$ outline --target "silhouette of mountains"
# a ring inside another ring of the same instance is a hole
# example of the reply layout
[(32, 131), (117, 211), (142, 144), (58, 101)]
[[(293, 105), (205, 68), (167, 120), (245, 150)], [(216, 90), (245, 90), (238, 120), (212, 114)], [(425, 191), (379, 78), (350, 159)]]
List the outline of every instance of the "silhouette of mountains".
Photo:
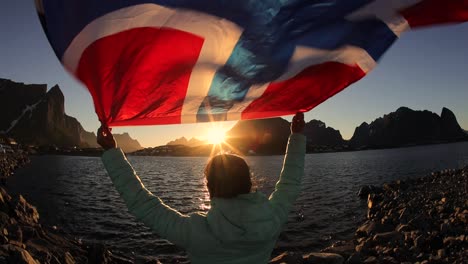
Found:
[(280, 154), (284, 153), (290, 132), (290, 126), (289, 122), (281, 118), (272, 118), (270, 119), (246, 120), (238, 121), (234, 127), (226, 133), (227, 138), (226, 141), (229, 145), (233, 146), (238, 152), (246, 154), (248, 152), (263, 155)]
[(397, 147), (411, 145), (426, 144), (466, 140), (467, 136), (463, 129), (459, 125), (453, 112), (445, 107), (442, 110), (441, 116), (429, 111), (415, 111), (406, 107), (401, 107), (396, 111), (375, 120), (370, 124), (364, 123), (357, 127), (349, 143), (351, 147), (355, 149), (370, 148), (380, 148)]
[[(271, 118), (273, 119), (249, 120), (239, 121), (231, 130), (227, 132), (228, 138), (226, 141), (242, 153), (247, 153), (264, 155), (275, 154), (284, 154), (286, 147), (288, 138), (290, 134), (290, 123), (282, 118)], [(312, 120), (305, 124), (304, 133), (307, 138), (307, 150), (310, 152), (339, 150), (343, 150), (345, 143), (339, 131), (327, 126), (324, 122), (317, 120)]]
[[(364, 122), (356, 128), (351, 140), (344, 140), (340, 132), (331, 127), (327, 127), (324, 122), (317, 120), (312, 120), (307, 123), (304, 130), (307, 140), (307, 152), (315, 152), (346, 151), (366, 149), (391, 148), (415, 145), (450, 142), (468, 140), (468, 135), (459, 125), (455, 116), (451, 110), (443, 108), (440, 116), (429, 111), (415, 111), (407, 107), (401, 107), (395, 111), (379, 118), (368, 124)], [(227, 137), (225, 148), (231, 148), (237, 153), (259, 155), (267, 155), (284, 154), (290, 132), (290, 123), (282, 118), (272, 118), (270, 119), (248, 120), (238, 121), (231, 130), (226, 133)], [(167, 155), (174, 153), (179, 156), (184, 155), (209, 155), (211, 145), (201, 145), (196, 148), (180, 145), (176, 148), (152, 149), (152, 153)], [(139, 153), (144, 154), (144, 151)]]
[[(41, 146), (55, 146), (61, 148), (69, 148), (78, 147), (82, 148), (91, 147), (98, 147), (95, 134), (85, 130), (77, 119), (66, 114), (64, 104), (64, 96), (59, 86), (55, 85), (48, 92), (45, 84), (28, 84), (19, 83), (6, 79), (0, 79), (0, 110), (2, 114), (0, 117), (0, 133), (5, 134), (16, 139), (19, 143)], [(126, 134), (115, 134), (118, 144), (127, 152), (135, 151), (142, 148), (138, 142)]]
[[(307, 137), (307, 152), (315, 152), (386, 148), (468, 140), (468, 132), (461, 128), (454, 113), (447, 108), (443, 108), (440, 116), (429, 111), (416, 111), (406, 107), (401, 107), (395, 111), (378, 118), (369, 124), (365, 122), (355, 129), (353, 136), (349, 141), (343, 140), (342, 136), (339, 131), (318, 120), (312, 120), (306, 123), (304, 132)], [(0, 134), (5, 134), (14, 138), (20, 143), (27, 144), (63, 147), (97, 147), (95, 134), (85, 130), (76, 118), (66, 115), (64, 108), (64, 96), (58, 84), (47, 91), (47, 85), (41, 84), (32, 84), (28, 85), (11, 81), (6, 79), (0, 79), (0, 130)], [(239, 121), (227, 134), (227, 143), (240, 153), (261, 155), (284, 154), (290, 130), (290, 123), (280, 117), (271, 119), (249, 120)], [(168, 154), (173, 150), (177, 150), (178, 155), (206, 155), (210, 153), (211, 146), (200, 140), (183, 137), (170, 142), (160, 151), (156, 148), (152, 148), (154, 153), (161, 153)], [(141, 145), (127, 133), (115, 135), (118, 143), (127, 153), (142, 149)]]
[(191, 147), (195, 147), (207, 144), (205, 141), (199, 140), (195, 138), (190, 138), (192, 139), (188, 140), (184, 137), (182, 137), (175, 140), (169, 142), (165, 145), (171, 146), (180, 145)]

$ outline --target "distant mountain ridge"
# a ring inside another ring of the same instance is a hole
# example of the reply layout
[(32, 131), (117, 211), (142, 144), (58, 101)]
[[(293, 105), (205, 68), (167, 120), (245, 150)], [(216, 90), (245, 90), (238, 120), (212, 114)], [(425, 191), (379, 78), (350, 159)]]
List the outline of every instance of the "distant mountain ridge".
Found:
[[(346, 151), (379, 148), (390, 148), (414, 145), (439, 143), (468, 140), (467, 133), (459, 125), (452, 111), (444, 107), (440, 116), (429, 111), (416, 111), (406, 107), (401, 107), (394, 112), (385, 115), (375, 120), (370, 124), (365, 122), (355, 129), (353, 136), (350, 140), (344, 140), (339, 130), (327, 126), (324, 122), (317, 120), (312, 120), (307, 123), (304, 130), (307, 140), (307, 149), (308, 153), (315, 152)], [(266, 155), (284, 154), (290, 132), (290, 123), (282, 118), (273, 118), (269, 119), (249, 120), (238, 121), (231, 130), (226, 133), (228, 145), (233, 147), (235, 151), (243, 154)], [(197, 153), (208, 153), (191, 148), (179, 148), (175, 153), (179, 156), (184, 154), (193, 155)], [(164, 156), (172, 151), (165, 151)], [(173, 141), (180, 143), (181, 141)]]
[(194, 138), (189, 139), (191, 140), (187, 140), (187, 138), (183, 137), (176, 139), (167, 143), (166, 145), (169, 146), (181, 145), (191, 147), (195, 147), (203, 145), (208, 144), (207, 142)]
[[(19, 142), (25, 144), (31, 144), (40, 146), (45, 145), (52, 145), (66, 148), (75, 147), (98, 147), (96, 141), (96, 135), (85, 130), (76, 118), (66, 115), (64, 104), (64, 96), (59, 86), (55, 85), (47, 92), (47, 84), (26, 84), (0, 78), (0, 111), (3, 113), (0, 116), (0, 133), (6, 134), (14, 138)], [(134, 151), (142, 148), (140, 144), (135, 140), (131, 139), (128, 134), (118, 135), (117, 133), (115, 136), (124, 151)]]
[(246, 120), (239, 121), (226, 133), (227, 139), (227, 143), (235, 148), (239, 152), (247, 154), (247, 153), (263, 155), (278, 154), (284, 153), (290, 132), (290, 126), (289, 122), (281, 118), (272, 118), (270, 119)]
[(369, 125), (365, 122), (355, 129), (354, 134), (349, 143), (351, 147), (355, 149), (368, 148), (380, 148), (397, 147), (409, 145), (457, 141), (467, 139), (467, 135), (458, 123), (454, 113), (449, 109), (444, 107), (440, 116), (430, 111), (416, 111), (406, 107), (401, 107), (394, 112), (385, 115), (375, 120)]
[[(290, 123), (282, 118), (274, 118), (270, 119), (250, 120), (239, 121), (231, 130), (227, 132), (228, 137), (227, 142), (238, 150), (243, 153), (268, 154), (284, 154), (290, 133)], [(345, 142), (342, 137), (340, 131), (334, 129), (326, 126), (324, 122), (317, 120), (312, 120), (305, 124), (304, 130), (307, 140), (307, 150), (310, 152), (322, 151), (339, 150), (343, 149)]]

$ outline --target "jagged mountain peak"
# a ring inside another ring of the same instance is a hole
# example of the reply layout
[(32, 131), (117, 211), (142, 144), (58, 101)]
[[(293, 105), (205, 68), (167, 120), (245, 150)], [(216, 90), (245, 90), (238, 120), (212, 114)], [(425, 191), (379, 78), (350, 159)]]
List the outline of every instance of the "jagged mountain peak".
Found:
[[(96, 134), (85, 131), (82, 126), (76, 118), (66, 115), (64, 109), (64, 96), (59, 86), (55, 85), (47, 92), (47, 85), (24, 84), (5, 79), (0, 79), (0, 111), (5, 114), (0, 115), (0, 131), (8, 131), (9, 136), (15, 138), (21, 143), (39, 145), (54, 145), (58, 147), (85, 147), (96, 146)], [(129, 145), (132, 150), (141, 148), (140, 144), (126, 135), (121, 141), (128, 139)]]
[(187, 138), (183, 136), (183, 137), (176, 139), (167, 143), (166, 145), (170, 146), (173, 145), (182, 145), (192, 147), (194, 147), (202, 145), (207, 144), (206, 142), (193, 137), (189, 140)]
[(458, 123), (455, 116), (452, 111), (444, 107), (440, 116), (430, 111), (426, 110), (421, 111), (417, 110), (413, 110), (408, 107), (400, 107), (395, 111), (376, 119), (368, 125), (361, 124), (355, 131), (353, 136), (350, 141), (352, 147), (357, 148), (378, 148), (393, 147), (417, 144), (426, 144), (435, 142), (459, 140), (466, 137)]

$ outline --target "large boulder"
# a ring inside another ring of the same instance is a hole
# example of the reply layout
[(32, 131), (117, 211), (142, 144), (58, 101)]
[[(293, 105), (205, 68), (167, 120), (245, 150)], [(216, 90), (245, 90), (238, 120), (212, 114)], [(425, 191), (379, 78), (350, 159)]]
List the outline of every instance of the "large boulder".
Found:
[(304, 263), (311, 264), (340, 264), (344, 263), (344, 259), (341, 255), (332, 253), (310, 253), (306, 255), (304, 255)]

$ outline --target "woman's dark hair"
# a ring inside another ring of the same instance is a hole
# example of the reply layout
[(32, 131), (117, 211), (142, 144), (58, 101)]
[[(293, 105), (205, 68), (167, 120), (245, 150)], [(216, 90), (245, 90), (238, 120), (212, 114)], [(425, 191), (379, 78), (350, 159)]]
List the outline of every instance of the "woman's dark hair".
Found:
[(208, 163), (204, 172), (207, 182), (208, 190), (211, 198), (217, 197), (220, 198), (232, 198), (237, 196), (237, 195), (249, 193), (252, 185), (250, 175), (250, 170), (244, 159), (238, 156), (229, 154), (222, 154), (213, 157)]

